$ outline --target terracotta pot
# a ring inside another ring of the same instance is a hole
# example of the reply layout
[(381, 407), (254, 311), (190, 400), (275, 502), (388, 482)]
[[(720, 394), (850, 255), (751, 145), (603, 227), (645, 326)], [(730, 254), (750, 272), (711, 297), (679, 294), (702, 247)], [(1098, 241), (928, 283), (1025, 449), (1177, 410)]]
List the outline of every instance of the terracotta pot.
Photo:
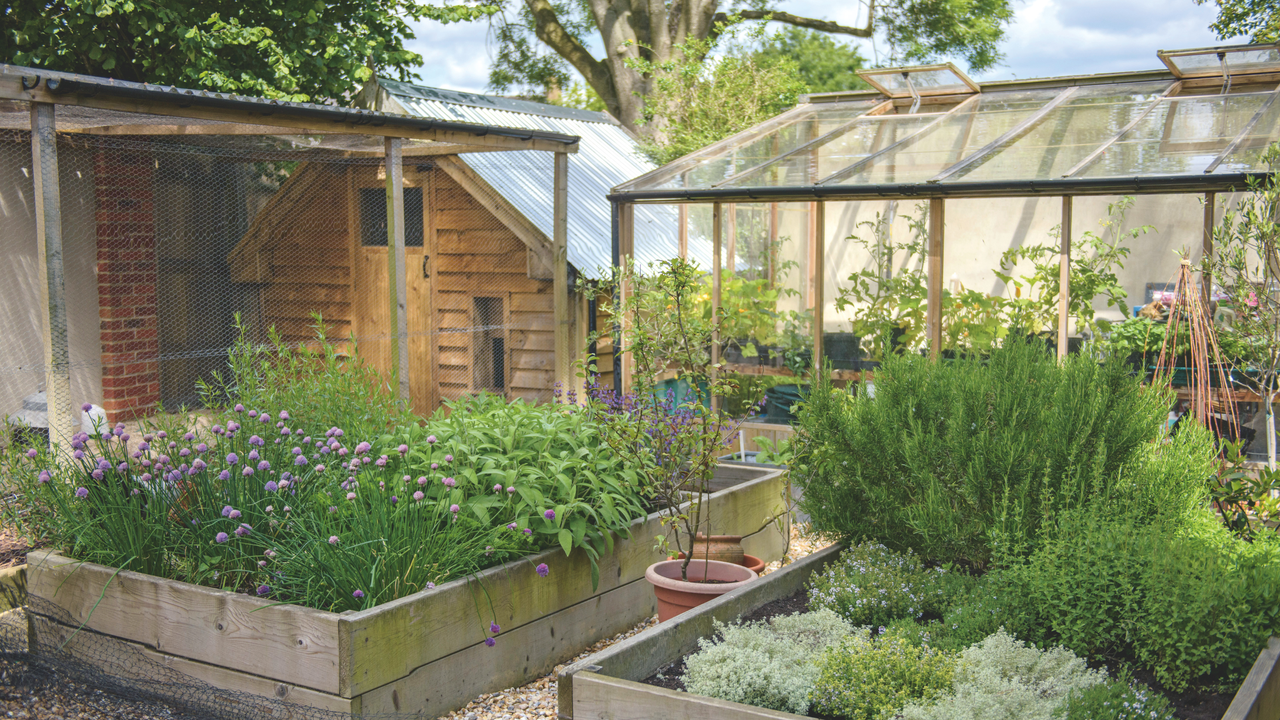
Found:
[[(753, 571), (758, 575), (764, 571), (766, 564), (763, 560), (755, 556), (744, 554), (742, 562), (737, 563)], [(676, 558), (682, 560), (686, 555), (683, 553), (678, 553)]]
[[(658, 604), (659, 622), (664, 621), (734, 590), (757, 578), (757, 574), (744, 566), (730, 563), (694, 559), (690, 562), (688, 570), (689, 581), (681, 580), (681, 570), (684, 560), (668, 560), (653, 564), (646, 570), (646, 579), (653, 585)], [(701, 582), (704, 578), (711, 582)]]
[(698, 532), (692, 545), (692, 558), (697, 559), (707, 559), (735, 564), (742, 565), (745, 554), (741, 544), (742, 536), (736, 535), (711, 535), (709, 544), (706, 536)]

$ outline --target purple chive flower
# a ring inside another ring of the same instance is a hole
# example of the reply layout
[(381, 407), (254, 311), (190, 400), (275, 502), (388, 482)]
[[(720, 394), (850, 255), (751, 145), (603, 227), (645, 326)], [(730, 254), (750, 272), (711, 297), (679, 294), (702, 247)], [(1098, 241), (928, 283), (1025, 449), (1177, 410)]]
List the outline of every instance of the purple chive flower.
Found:
[(526, 528), (522, 531), (527, 535), (531, 535), (532, 533), (532, 529), (530, 528)]
[(278, 416), (281, 421), (287, 421), (291, 419), (289, 413), (283, 409)]
[(453, 503), (450, 507), (450, 512), (456, 514), (460, 511), (459, 505)]
[(32, 448), (27, 451), (26, 455), (31, 459), (34, 459), (38, 457), (38, 451), (34, 448)]
[(150, 473), (145, 473), (139, 478), (142, 483), (148, 483), (153, 479)]
[(496, 641), (494, 638), (490, 637), (485, 639), (484, 644), (488, 647), (493, 647), (496, 645)]
[(426, 583), (426, 589), (431, 590), (429, 589), (433, 589), (437, 586), (434, 583), (430, 581)]
[(371, 448), (370, 443), (362, 441), (356, 446), (355, 450), (356, 454), (362, 454), (368, 452)]
[(230, 517), (231, 512), (235, 509), (229, 505), (225, 505), (220, 514), (224, 517)]
[(329, 537), (328, 543), (335, 546), (338, 544), (339, 540), (338, 536), (334, 535)]
[(266, 443), (260, 436), (256, 435), (252, 435), (249, 440), (249, 444), (261, 447)]
[(283, 510), (286, 514), (290, 512), (291, 512), (291, 507), (289, 506), (284, 506)]
[(129, 468), (128, 462), (121, 462), (116, 468), (118, 472), (126, 472)]
[(262, 460), (257, 467), (258, 471), (268, 471), (270, 468), (270, 464), (267, 460)]
[(409, 448), (406, 444), (400, 444), (397, 449), (402, 456), (408, 452)]
[(446, 454), (443, 460), (447, 463), (452, 462), (454, 458), (451, 454)]
[(186, 432), (183, 436), (183, 439), (188, 442), (194, 441), (195, 437), (194, 433), (190, 432)]
[(378, 458), (374, 463), (379, 467), (385, 467), (388, 461), (388, 457), (384, 455)]
[(294, 463), (295, 466), (303, 466), (307, 464), (307, 460), (305, 456), (301, 455), (297, 455), (295, 458)]
[(241, 511), (232, 509), (228, 516), (231, 519), (237, 519), (241, 517)]
[(254, 462), (258, 461), (261, 457), (256, 449), (250, 451), (246, 459), (250, 462)]
[(235, 412), (244, 412), (244, 408), (243, 404), (236, 404), (234, 408)]
[(330, 514), (338, 512), (337, 511), (337, 507), (335, 506), (329, 506), (328, 510)]
[(257, 565), (261, 568), (265, 568), (268, 564), (266, 560), (259, 560)]
[(451, 488), (455, 486), (456, 482), (454, 478), (450, 477), (446, 477), (442, 479), (442, 483), (446, 486)]
[(279, 489), (283, 490), (289, 486), (291, 481), (286, 479), (281, 479), (278, 485)]
[(439, 466), (438, 467), (438, 463), (431, 463), (430, 468), (432, 470), (437, 470)]
[(273, 558), (276, 556), (276, 552), (272, 549), (268, 549), (264, 551), (264, 556), (268, 558)]
[(243, 467), (242, 476), (247, 477), (251, 476), (255, 473), (252, 467), (247, 466)]
[(501, 483), (499, 483), (494, 485), (493, 489), (495, 493), (501, 492), (503, 488)]
[(555, 511), (552, 509), (547, 509), (543, 514), (546, 519), (551, 520), (555, 519)]
[(180, 457), (187, 457), (191, 455), (191, 450), (187, 448), (182, 448), (178, 453)]
[(438, 441), (435, 435), (429, 435), (427, 438), (427, 442), (430, 444), (434, 444)]
[(270, 593), (270, 586), (263, 584), (265, 585), (260, 585), (257, 589), (257, 594), (260, 596), (264, 596)]
[(81, 486), (75, 491), (75, 495), (79, 498), (86, 498), (89, 493), (86, 487)]
[(260, 422), (265, 424), (270, 422), (270, 419), (265, 412), (260, 414), (258, 418)]
[(229, 453), (226, 457), (226, 462), (230, 465), (236, 465), (239, 461), (239, 457), (234, 453)]
[(264, 490), (267, 492), (276, 492), (278, 489), (278, 484), (274, 481), (268, 481), (264, 486)]
[(92, 404), (87, 402), (81, 406), (82, 411), (85, 412), (89, 412), (92, 408)]
[(366, 595), (362, 590), (356, 589), (352, 594), (353, 598), (357, 599), (361, 599)]
[(74, 459), (79, 460), (83, 459), (86, 456), (82, 450), (77, 449), (73, 454)]
[(240, 526), (236, 528), (235, 533), (238, 537), (243, 537), (249, 535), (253, 529), (247, 524), (240, 524)]
[(353, 501), (357, 498), (356, 493), (352, 492), (349, 492), (346, 497), (346, 499), (350, 501)]
[(48, 470), (42, 470), (38, 476), (38, 481), (42, 484), (48, 483), (51, 479), (51, 476)]
[(150, 446), (148, 442), (145, 441), (138, 444), (138, 450), (144, 452), (150, 450)]
[(517, 523), (513, 522), (507, 524), (506, 528), (513, 531), (517, 529)]
[(427, 483), (428, 479), (424, 476), (419, 476), (416, 481), (418, 485), (423, 486)]
[(501, 627), (495, 622), (491, 622), (490, 628), (490, 632), (494, 634), (499, 634)]
[(420, 491), (415, 491), (412, 497), (416, 501), (421, 501), (426, 496)]
[(257, 417), (258, 413), (256, 410), (250, 410), (248, 414), (250, 416), (249, 417), (253, 418)]
[(514, 486), (510, 486), (506, 488), (506, 490), (508, 494), (514, 493), (516, 492), (516, 488)]
[(546, 563), (540, 563), (535, 569), (538, 575), (545, 578), (549, 575), (549, 569)]
[(226, 543), (229, 539), (229, 535), (225, 532), (219, 532), (215, 537), (215, 541), (218, 543)]
[(317, 464), (313, 469), (318, 473), (323, 473), (327, 467), (322, 464)]
[(208, 451), (208, 444), (201, 442), (194, 447), (197, 452), (202, 454)]
[(200, 459), (196, 459), (192, 464), (192, 468), (198, 471), (204, 470), (208, 466), (204, 461)]
[(394, 495), (390, 497), (390, 502), (393, 506), (394, 505), (398, 503), (398, 498)]
[(218, 474), (218, 479), (222, 481), (228, 481), (231, 476), (229, 470), (223, 470)]
[(90, 475), (96, 480), (102, 480), (104, 476), (103, 470), (99, 469), (95, 469)]

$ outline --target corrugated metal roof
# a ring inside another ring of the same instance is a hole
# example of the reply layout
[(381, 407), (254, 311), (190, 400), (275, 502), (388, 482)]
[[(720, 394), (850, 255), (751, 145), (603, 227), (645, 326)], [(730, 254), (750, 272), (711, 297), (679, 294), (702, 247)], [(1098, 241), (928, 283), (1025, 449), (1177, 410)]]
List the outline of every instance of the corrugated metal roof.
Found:
[[(656, 167), (636, 151), (636, 141), (608, 115), (525, 101), (423, 87), (379, 78), (378, 83), (410, 116), (576, 135), (581, 138), (578, 153), (569, 155), (568, 261), (588, 278), (602, 278), (612, 263), (611, 207), (607, 196), (613, 187), (652, 170)], [(537, 150), (463, 154), (458, 156), (548, 237), (553, 237), (553, 154)], [(635, 245), (638, 261), (645, 264), (678, 255), (677, 212), (675, 206), (643, 205), (635, 208)], [(690, 241), (690, 251), (704, 268), (710, 266), (710, 253), (700, 252), (706, 243)]]

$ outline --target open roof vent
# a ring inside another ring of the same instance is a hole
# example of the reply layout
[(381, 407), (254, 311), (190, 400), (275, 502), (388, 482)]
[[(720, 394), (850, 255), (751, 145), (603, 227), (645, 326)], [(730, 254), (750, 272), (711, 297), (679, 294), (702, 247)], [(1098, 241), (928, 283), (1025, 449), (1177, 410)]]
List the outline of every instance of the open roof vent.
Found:
[(921, 66), (859, 70), (858, 75), (886, 96), (897, 98), (911, 97), (915, 100), (911, 110), (913, 114), (917, 108), (921, 97), (977, 93), (981, 91), (980, 86), (951, 63)]
[(1280, 45), (1239, 45), (1231, 46), (1165, 51), (1158, 51), (1157, 55), (1178, 79), (1202, 78), (1223, 78), (1224, 92), (1228, 91), (1233, 78), (1270, 73), (1280, 73)]

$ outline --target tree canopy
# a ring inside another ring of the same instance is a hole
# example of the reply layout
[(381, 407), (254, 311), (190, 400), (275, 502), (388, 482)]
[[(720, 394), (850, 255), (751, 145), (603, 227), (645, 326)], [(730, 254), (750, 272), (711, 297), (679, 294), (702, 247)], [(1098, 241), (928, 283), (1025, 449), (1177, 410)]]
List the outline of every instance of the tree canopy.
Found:
[[(867, 38), (879, 35), (889, 39), (889, 61), (920, 62), (941, 56), (957, 56), (966, 60), (971, 70), (984, 70), (1000, 62), (999, 43), (1013, 15), (1009, 0), (881, 0), (872, 3), (864, 26), (852, 27), (825, 20), (798, 16), (775, 9), (771, 0), (736, 0), (732, 6), (719, 0), (495, 0), (503, 4), (492, 19), (498, 50), (490, 77), (490, 87), (502, 92), (569, 86), (575, 71), (598, 96), (611, 114), (632, 130), (648, 137), (661, 130), (646, 118), (645, 103), (662, 75), (684, 65), (688, 48), (703, 47), (689, 42), (711, 40), (732, 15), (747, 20), (769, 20), (822, 33)], [(591, 48), (602, 45), (604, 57), (597, 57)]]
[(857, 75), (857, 70), (867, 67), (867, 60), (856, 46), (836, 41), (831, 35), (813, 30), (792, 26), (766, 37), (755, 54), (759, 62), (774, 62), (786, 59), (794, 61), (799, 78), (808, 86), (809, 92), (819, 93), (864, 89), (871, 87)]
[[(1212, 0), (1219, 8), (1218, 19), (1209, 27), (1222, 39), (1244, 36), (1249, 36), (1250, 42), (1259, 44), (1280, 42), (1280, 5), (1273, 0)], [(1210, 0), (1195, 0), (1199, 6)]]
[(450, 23), (484, 17), (496, 8), (471, 1), (450, 5), (429, 5), (413, 0), (256, 0), (231, 3), (213, 0), (7, 0), (0, 49), (4, 62), (63, 71), (299, 101), (343, 100), (375, 73), (409, 80), (415, 76), (408, 69), (422, 63), (422, 57), (406, 49), (405, 41), (415, 37), (407, 21), (429, 19)]

